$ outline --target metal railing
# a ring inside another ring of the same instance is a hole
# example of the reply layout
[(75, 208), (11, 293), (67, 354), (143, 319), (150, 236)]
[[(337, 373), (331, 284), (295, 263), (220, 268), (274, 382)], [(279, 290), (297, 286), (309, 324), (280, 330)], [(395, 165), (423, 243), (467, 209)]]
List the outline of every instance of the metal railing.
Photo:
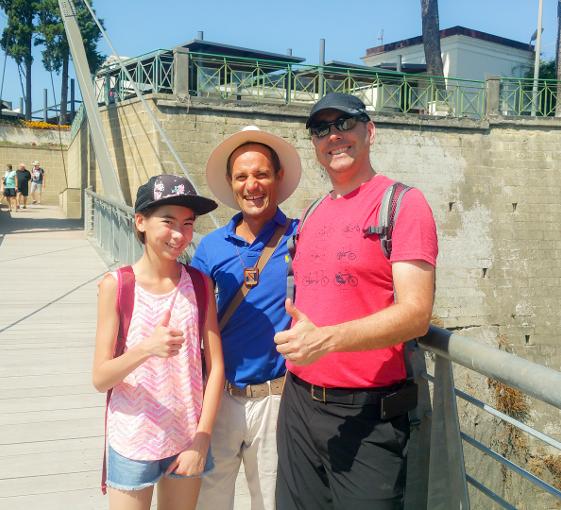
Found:
[(134, 234), (134, 212), (132, 207), (125, 206), (115, 201), (97, 194), (90, 189), (85, 189), (84, 194), (84, 204), (85, 230), (87, 235), (93, 238), (109, 260), (123, 264), (130, 264), (139, 258), (142, 253), (142, 246)]
[[(463, 444), (469, 444), (498, 463), (497, 468), (511, 470), (554, 498), (561, 502), (561, 490), (547, 482), (528, 468), (517, 464), (461, 429), (457, 409), (457, 397), (496, 418), (541, 441), (550, 448), (561, 452), (561, 442), (507, 414), (455, 387), (452, 362), (521, 391), (525, 395), (535, 398), (561, 410), (561, 373), (460, 335), (432, 326), (428, 334), (418, 341), (421, 348), (434, 357), (434, 374), (429, 376), (423, 368), (424, 363), (416, 363), (416, 379), (419, 385), (419, 403), (409, 451), (406, 508), (410, 510), (425, 508), (433, 510), (468, 509), (470, 504), (467, 486), (469, 484), (502, 508), (515, 509), (514, 505), (503, 498), (471, 473), (466, 473), (463, 450)], [(122, 264), (130, 264), (141, 256), (142, 246), (135, 237), (133, 228), (134, 216), (132, 208), (104, 198), (89, 189), (85, 191), (85, 229), (110, 260)], [(201, 236), (197, 236), (184, 258), (189, 261)], [(418, 348), (412, 355), (422, 358), (422, 353)], [(429, 381), (433, 386), (432, 399), (429, 390)]]
[[(485, 116), (487, 99), (485, 81), (458, 79), (369, 69), (364, 66), (346, 67), (331, 65), (308, 65), (289, 62), (209, 53), (189, 52), (187, 68), (175, 69), (174, 54), (169, 50), (157, 50), (150, 53), (126, 60), (125, 65), (138, 89), (143, 93), (174, 93), (174, 75), (177, 71), (187, 76), (189, 94), (193, 96), (240, 100), (255, 102), (291, 104), (311, 104), (329, 92), (343, 92), (356, 95), (362, 99), (370, 111), (395, 112), (480, 119)], [(561, 90), (561, 81), (500, 77), (499, 115), (555, 116), (557, 98)], [(95, 82), (98, 104), (111, 104), (134, 96), (133, 86), (120, 67), (114, 64), (98, 72)]]
[(239, 99), (286, 103), (312, 103), (328, 92), (342, 92), (356, 95), (361, 98), (369, 110), (458, 116), (481, 117), (484, 112), (485, 82), (479, 81), (432, 77), (424, 75), (410, 75), (402, 73), (335, 66), (308, 65), (238, 57), (234, 58), (216, 54), (190, 53), (191, 94), (206, 97), (216, 96), (226, 99)]
[[(115, 201), (102, 196), (89, 189), (84, 189), (84, 226), (86, 233), (104, 253), (105, 257), (111, 262), (123, 264), (131, 264), (140, 258), (143, 252), (143, 246), (136, 237), (134, 230), (134, 211), (132, 207), (123, 205)], [(193, 241), (182, 258), (185, 262), (191, 259), (196, 245), (201, 236), (195, 233), (193, 237)]]
[[(123, 62), (136, 86), (143, 94), (154, 93), (172, 93), (173, 85), (173, 52), (160, 49), (134, 58), (128, 59)], [(99, 104), (110, 104), (137, 96), (129, 79), (119, 65), (115, 63), (97, 73), (95, 84), (96, 97)]]
[[(456, 407), (456, 398), (460, 398), (479, 409), (529, 435), (561, 453), (561, 442), (455, 387), (452, 366), (453, 362), (492, 379), (561, 410), (561, 372), (537, 364), (498, 349), (487, 346), (463, 336), (432, 326), (428, 334), (420, 340), (421, 347), (435, 356), (434, 375), (426, 377), (433, 383), (434, 391), (432, 406), (431, 446), (420, 445), (421, 449), (430, 450), (430, 461), (427, 502), (427, 509), (469, 508), (468, 483), (502, 508), (512, 509), (516, 507), (466, 471), (463, 461), (463, 443), (468, 444), (498, 463), (497, 468), (509, 470), (533, 484), (540, 490), (556, 498), (555, 504), (561, 503), (561, 490), (542, 479), (528, 468), (517, 464), (474, 437), (461, 430)], [(441, 491), (443, 486), (454, 490)]]
[[(481, 81), (413, 75), (389, 71), (378, 71), (361, 68), (296, 64), (288, 62), (206, 53), (189, 52), (189, 68), (178, 70), (188, 75), (189, 93), (194, 96), (290, 104), (311, 104), (328, 92), (345, 92), (360, 96), (370, 111), (382, 111), (481, 118), (484, 114), (485, 104), (485, 82)], [(175, 74), (173, 52), (166, 50), (156, 51), (124, 62), (140, 92), (145, 93), (157, 92), (172, 93)], [(121, 69), (115, 65), (102, 70), (96, 77), (96, 96), (100, 104), (110, 104), (134, 96), (133, 88)]]
[(557, 99), (561, 91), (561, 83), (556, 80), (538, 80), (519, 78), (500, 78), (500, 85), (499, 105), (501, 115), (510, 116), (556, 116), (556, 111)]

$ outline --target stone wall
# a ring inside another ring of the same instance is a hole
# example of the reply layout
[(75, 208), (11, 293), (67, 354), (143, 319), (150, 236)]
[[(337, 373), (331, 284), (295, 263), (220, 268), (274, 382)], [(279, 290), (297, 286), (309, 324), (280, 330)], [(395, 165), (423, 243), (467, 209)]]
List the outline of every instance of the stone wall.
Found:
[(12, 123), (0, 123), (0, 169), (3, 175), (6, 164), (11, 163), (16, 169), (20, 162), (26, 163), (26, 167), (30, 170), (32, 166), (32, 161), (38, 160), (46, 173), (46, 188), (43, 194), (42, 201), (47, 204), (58, 204), (59, 198), (59, 193), (68, 187), (67, 183), (68, 165), (66, 159), (69, 140), (69, 132), (63, 131), (26, 128)]
[[(459, 331), (485, 343), (508, 350), (533, 361), (561, 370), (561, 152), (561, 119), (509, 119), (494, 117), (480, 121), (400, 115), (378, 115), (374, 117), (377, 128), (377, 139), (370, 156), (377, 171), (422, 189), (434, 212), (438, 228), (440, 254), (438, 260), (435, 317), (443, 327)], [(289, 215), (298, 216), (306, 205), (329, 189), (329, 180), (316, 162), (310, 139), (304, 128), (307, 109), (291, 106), (267, 106), (196, 99), (181, 103), (169, 96), (154, 96), (150, 104), (195, 183), (203, 194), (208, 192), (204, 177), (206, 160), (214, 147), (227, 136), (250, 124), (272, 131), (296, 146), (303, 160), (303, 176), (298, 191), (282, 206)], [(117, 164), (127, 199), (131, 203), (137, 187), (151, 175), (160, 172), (181, 173), (181, 169), (137, 100), (131, 100), (102, 110), (113, 157)], [(515, 478), (505, 480), (499, 467), (481, 461), (481, 455), (466, 448), (466, 460), (469, 471), (502, 493), (512, 495), (523, 508), (531, 491)], [(502, 428), (492, 418), (460, 403), (462, 427), (488, 444), (488, 437), (504, 454), (513, 452), (510, 430), (494, 435)], [(85, 183), (101, 189), (86, 129), (82, 129), (71, 145), (69, 158), (73, 169), (80, 169)], [(561, 439), (559, 413), (533, 402), (523, 420)], [(498, 397), (485, 378), (456, 369), (459, 386), (473, 391), (485, 401), (495, 404)], [(541, 460), (551, 453), (530, 441), (518, 450), (520, 458), (529, 459), (548, 476), (548, 472)], [(215, 215), (219, 223), (224, 224), (234, 211), (222, 206)], [(212, 223), (204, 216), (196, 228), (203, 233), (212, 228)], [(540, 505), (545, 509), (549, 504), (546, 497)], [(479, 498), (476, 508), (486, 508)]]
[[(377, 128), (377, 138), (371, 156), (376, 171), (420, 188), (425, 194), (434, 212), (438, 228), (440, 249), (435, 313), (447, 328), (493, 327), (516, 352), (532, 359), (542, 360), (561, 370), (561, 314), (557, 313), (561, 300), (561, 176), (561, 119), (506, 120), (502, 118), (480, 121), (399, 115), (374, 117)], [(290, 215), (298, 215), (309, 202), (329, 189), (328, 178), (316, 162), (311, 142), (303, 124), (307, 110), (296, 106), (260, 106), (192, 99), (188, 104), (157, 94), (150, 103), (170, 141), (202, 193), (208, 193), (204, 176), (206, 160), (214, 147), (228, 135), (250, 124), (272, 131), (296, 146), (303, 160), (303, 176), (298, 191), (282, 206)], [(132, 100), (102, 110), (109, 145), (129, 204), (134, 198), (138, 185), (157, 172), (181, 173), (181, 169), (138, 101)], [(69, 155), (72, 171), (68, 180), (75, 187), (80, 182), (103, 191), (85, 124), (70, 146)], [(222, 206), (215, 214), (219, 223), (224, 223), (234, 211)], [(203, 233), (212, 227), (208, 221), (198, 226)]]

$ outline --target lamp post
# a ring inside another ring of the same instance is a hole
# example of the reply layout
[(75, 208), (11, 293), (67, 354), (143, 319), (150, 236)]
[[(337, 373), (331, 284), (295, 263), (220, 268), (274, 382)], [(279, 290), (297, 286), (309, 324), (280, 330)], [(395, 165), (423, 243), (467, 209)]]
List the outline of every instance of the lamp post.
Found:
[(532, 107), (531, 114), (536, 115), (538, 100), (538, 88), (539, 72), (540, 62), (541, 42), (542, 24), (542, 20), (543, 0), (538, 0), (538, 14), (536, 35), (535, 52), (534, 75), (533, 81), (532, 102)]

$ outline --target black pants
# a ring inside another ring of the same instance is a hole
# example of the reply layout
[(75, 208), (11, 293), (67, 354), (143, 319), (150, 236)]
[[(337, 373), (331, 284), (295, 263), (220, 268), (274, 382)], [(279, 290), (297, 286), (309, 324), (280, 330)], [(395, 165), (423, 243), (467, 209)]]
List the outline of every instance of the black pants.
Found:
[(406, 473), (406, 452), (409, 435), (409, 424), (407, 414), (385, 421), (380, 421), (378, 405), (363, 405), (320, 402), (312, 399), (309, 390), (297, 383), (294, 376), (288, 374), (280, 409), (277, 433), (279, 462), (277, 475), (276, 504), (278, 510), (397, 510), (402, 508)]

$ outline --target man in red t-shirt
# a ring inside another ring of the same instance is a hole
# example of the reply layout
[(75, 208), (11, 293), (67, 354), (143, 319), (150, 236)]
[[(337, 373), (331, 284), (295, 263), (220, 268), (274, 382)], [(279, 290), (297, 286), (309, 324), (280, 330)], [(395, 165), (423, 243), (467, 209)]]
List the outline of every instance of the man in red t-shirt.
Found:
[(278, 510), (352, 509), (385, 510), (402, 508), (409, 424), (407, 412), (411, 409), (411, 387), (407, 386), (402, 342), (425, 334), (428, 328), (433, 304), (437, 250), (436, 229), (431, 209), (420, 191), (412, 188), (404, 195), (393, 231), (391, 257), (385, 258), (378, 235), (366, 235), (365, 229), (376, 224), (384, 191), (395, 181), (374, 172), (368, 156), (375, 137), (375, 128), (360, 99), (346, 94), (328, 94), (313, 106), (307, 122), (318, 161), (328, 173), (333, 189), (307, 218), (300, 230), (293, 264), (296, 289), (295, 304), (287, 300), (286, 309), (293, 319), (292, 329), (276, 334), (277, 350), (286, 357), (288, 372), (278, 423), (279, 462), (276, 495)]

